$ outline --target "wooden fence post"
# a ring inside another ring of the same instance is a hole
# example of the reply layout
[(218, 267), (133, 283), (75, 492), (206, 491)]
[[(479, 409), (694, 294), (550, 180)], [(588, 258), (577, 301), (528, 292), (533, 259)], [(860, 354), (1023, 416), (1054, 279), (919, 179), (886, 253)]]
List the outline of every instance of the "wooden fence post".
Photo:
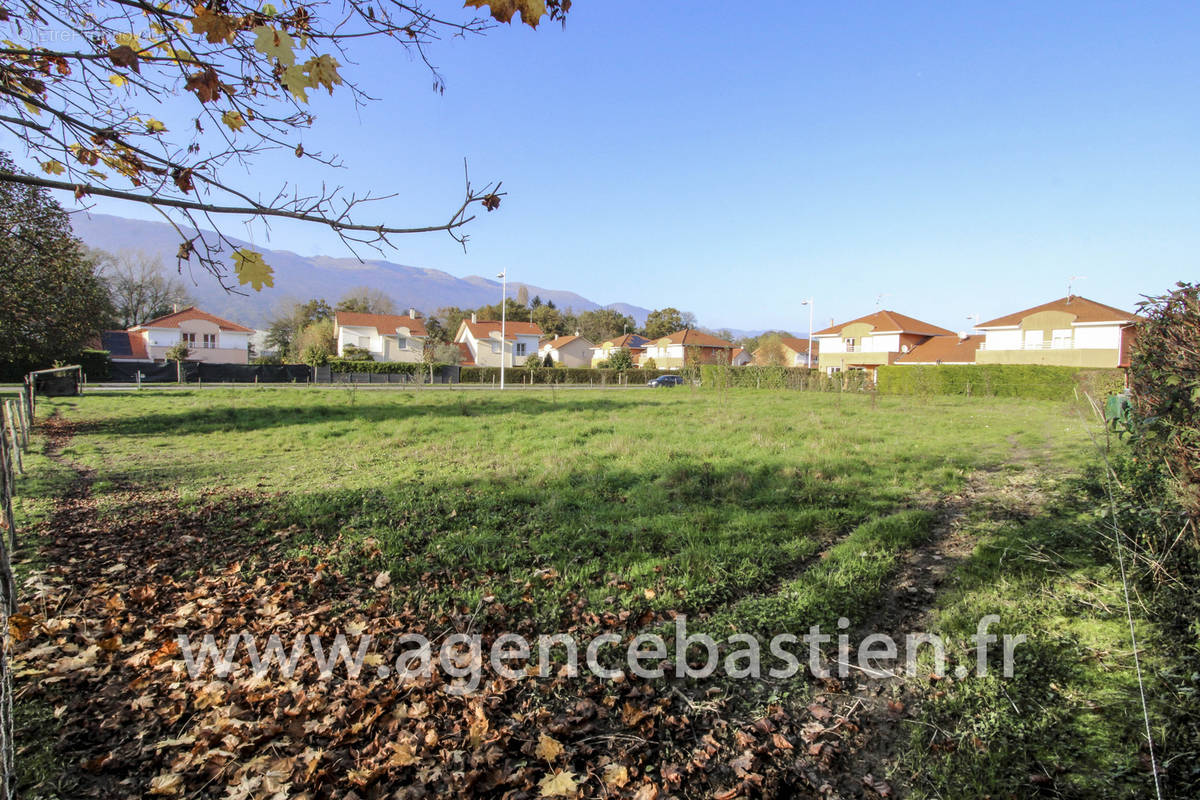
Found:
[[(0, 434), (0, 512), (3, 516), (3, 521), (9, 532), (10, 546), (15, 548), (16, 544), (15, 518), (13, 513), (12, 502), (13, 489), (15, 480), (9, 442), (4, 436)], [(3, 544), (0, 540), (0, 549), (3, 549)], [(0, 417), (4, 412), (0, 410)]]
[(17, 434), (13, 411), (14, 404), (12, 400), (5, 400), (3, 408), (3, 427), (6, 434), (11, 443), (11, 449), (14, 454), (14, 460), (17, 474), (23, 474), (23, 464), (21, 456), (21, 446)]

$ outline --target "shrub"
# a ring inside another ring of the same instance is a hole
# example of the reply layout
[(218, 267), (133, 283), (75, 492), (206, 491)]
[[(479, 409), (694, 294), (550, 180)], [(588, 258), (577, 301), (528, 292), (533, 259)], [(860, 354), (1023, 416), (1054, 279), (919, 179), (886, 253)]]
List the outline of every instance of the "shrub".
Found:
[(1055, 400), (1071, 400), (1082, 396), (1085, 391), (1102, 400), (1108, 394), (1119, 390), (1124, 382), (1124, 372), (1119, 369), (1083, 369), (1075, 367), (1036, 365), (990, 364), (942, 365), (881, 366), (878, 370), (878, 388), (881, 394), (902, 395), (952, 395), (1008, 397)]
[[(327, 365), (333, 373), (358, 373), (414, 375), (422, 371), (428, 371), (429, 365), (422, 362), (379, 362), (371, 360), (355, 360), (343, 358), (332, 358), (327, 361)], [(433, 364), (434, 369), (440, 368), (442, 364)]]
[(816, 391), (862, 391), (871, 388), (870, 376), (864, 371), (848, 371), (829, 376), (816, 369), (797, 367), (750, 365), (740, 366), (718, 365), (700, 365), (699, 378), (704, 388), (736, 388), (781, 389)]
[(84, 375), (88, 381), (99, 381), (108, 380), (110, 373), (111, 361), (110, 352), (103, 350), (83, 350), (74, 362), (79, 364), (83, 369)]
[(1179, 283), (1176, 290), (1142, 303), (1131, 356), (1130, 381), (1134, 408), (1130, 456), (1116, 458), (1119, 494), (1115, 503), (1125, 539), (1136, 552), (1135, 565), (1160, 634), (1153, 645), (1168, 660), (1156, 692), (1168, 698), (1169, 709), (1163, 722), (1164, 750), (1173, 755), (1164, 765), (1171, 796), (1200, 796), (1200, 700), (1200, 595), (1195, 588), (1200, 580), (1200, 347), (1200, 284)]
[[(635, 384), (642, 383), (667, 372), (662, 370), (630, 369), (622, 371), (603, 369), (558, 366), (554, 368), (543, 367), (532, 369), (507, 370), (506, 380), (513, 383), (552, 384), (591, 384), (596, 385)], [(498, 383), (500, 370), (496, 367), (465, 366), (460, 369), (460, 383)]]
[(343, 345), (341, 358), (352, 361), (375, 361), (369, 349), (353, 345)]
[(633, 368), (633, 359), (628, 349), (621, 348), (611, 352), (608, 363), (609, 368), (623, 371)]

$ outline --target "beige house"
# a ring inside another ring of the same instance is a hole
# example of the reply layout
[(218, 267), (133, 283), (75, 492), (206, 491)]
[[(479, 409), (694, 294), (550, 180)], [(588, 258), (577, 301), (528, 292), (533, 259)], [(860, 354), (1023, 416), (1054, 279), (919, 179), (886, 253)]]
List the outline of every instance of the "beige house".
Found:
[(878, 366), (894, 363), (899, 357), (936, 336), (955, 336), (954, 332), (889, 310), (884, 310), (813, 333), (814, 344), (819, 343), (818, 367), (828, 374), (851, 370), (866, 370), (874, 378)]
[(103, 332), (101, 340), (102, 347), (109, 351), (112, 360), (130, 362), (152, 362), (165, 361), (167, 350), (182, 341), (189, 349), (188, 360), (210, 363), (245, 364), (249, 363), (249, 342), (254, 330), (208, 313), (194, 307), (184, 309), (127, 329)]
[(363, 348), (369, 352), (373, 360), (383, 362), (418, 362), (422, 360), (427, 334), (423, 321), (417, 319), (415, 309), (409, 309), (409, 315), (388, 315), (338, 311), (335, 316), (335, 336), (338, 357), (344, 356), (346, 346)]
[(676, 369), (693, 364), (731, 364), (733, 351), (737, 349), (733, 343), (693, 329), (685, 329), (649, 342), (646, 346), (638, 363), (640, 367), (652, 358), (657, 368), (664, 369)]
[[(807, 366), (810, 352), (809, 340), (790, 336), (778, 336), (785, 366)], [(766, 352), (762, 346), (753, 352), (753, 363), (761, 365), (769, 363), (777, 355)], [(813, 339), (811, 347), (812, 358), (815, 364), (819, 355), (819, 343)]]
[(453, 340), (470, 354), (470, 362), (479, 366), (500, 366), (502, 362), (506, 367), (523, 366), (531, 355), (537, 357), (542, 330), (536, 323), (508, 321), (503, 323), (504, 335), (503, 341), (501, 335), (502, 321), (478, 321), (474, 312), (470, 320), (463, 320)]
[(650, 340), (638, 334), (626, 334), (604, 341), (594, 347), (591, 359), (591, 366), (596, 367), (603, 362), (607, 362), (614, 351), (621, 349), (627, 349), (635, 363), (639, 363), (645, 348)]
[(976, 363), (1009, 364), (1039, 364), (1084, 367), (1115, 367), (1128, 365), (1128, 353), (1137, 319), (1134, 314), (1078, 296), (1069, 296), (982, 323), (976, 326), (985, 335), (976, 355)]
[(559, 336), (542, 342), (539, 348), (539, 355), (543, 361), (548, 357), (556, 364), (561, 364), (567, 367), (587, 367), (591, 366), (594, 344), (577, 333), (572, 336)]

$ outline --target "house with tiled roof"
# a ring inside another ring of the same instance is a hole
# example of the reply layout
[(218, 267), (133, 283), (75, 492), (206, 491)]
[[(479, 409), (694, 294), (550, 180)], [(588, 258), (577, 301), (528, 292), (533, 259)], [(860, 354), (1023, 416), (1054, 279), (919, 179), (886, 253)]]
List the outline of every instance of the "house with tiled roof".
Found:
[(249, 362), (249, 344), (253, 329), (218, 317), (195, 307), (189, 307), (124, 330), (104, 331), (101, 336), (101, 347), (109, 352), (112, 361), (152, 363), (165, 360), (166, 351), (182, 341), (189, 349), (188, 360), (210, 363), (245, 364)]
[(893, 363), (900, 365), (956, 365), (976, 363), (976, 354), (985, 338), (982, 334), (973, 335), (958, 332), (958, 334), (933, 336), (923, 343), (898, 356)]
[(625, 334), (601, 342), (594, 347), (591, 358), (591, 366), (595, 367), (604, 362), (608, 361), (614, 351), (624, 349), (629, 351), (634, 363), (639, 362), (646, 347), (652, 340), (638, 334)]
[(1134, 314), (1078, 296), (1071, 295), (1050, 302), (981, 323), (975, 327), (984, 333), (984, 340), (977, 354), (977, 363), (1008, 364), (1039, 364), (1084, 367), (1109, 367), (1128, 366), (1128, 351), (1133, 339), (1137, 318)]
[(819, 348), (818, 367), (828, 374), (851, 370), (866, 370), (873, 378), (878, 366), (894, 363), (899, 357), (936, 336), (954, 335), (953, 331), (889, 310), (881, 310), (813, 333), (813, 337)]
[[(809, 365), (810, 340), (796, 337), (779, 335), (778, 339), (782, 349), (782, 355), (785, 363), (781, 366), (793, 366), (804, 367)], [(776, 358), (776, 354), (767, 353), (761, 345), (753, 353), (753, 363), (763, 365)], [(811, 352), (814, 365), (819, 355), (819, 342), (811, 340)], [(775, 365), (779, 365), (777, 361)]]
[(738, 347), (732, 352), (731, 359), (731, 365), (736, 366), (744, 366), (752, 363), (753, 357), (745, 348)]
[(684, 329), (649, 342), (645, 347), (638, 364), (643, 365), (652, 358), (656, 367), (660, 369), (675, 369), (694, 364), (731, 364), (733, 352), (737, 348), (733, 343), (695, 329)]
[(340, 311), (336, 312), (334, 322), (334, 333), (339, 357), (344, 356), (347, 347), (361, 348), (369, 352), (371, 359), (382, 362), (401, 362), (414, 363), (422, 360), (427, 334), (424, 322), (417, 317), (415, 309), (410, 309), (407, 315), (376, 314)]
[(476, 314), (472, 313), (470, 320), (462, 320), (454, 339), (456, 344), (465, 345), (470, 354), (472, 363), (481, 366), (523, 366), (531, 355), (536, 358), (543, 332), (537, 324), (530, 322), (504, 321), (477, 321)]
[(575, 335), (565, 336), (559, 336), (541, 341), (538, 352), (543, 362), (548, 358), (555, 364), (561, 364), (567, 367), (590, 367), (595, 347), (592, 342), (577, 333)]

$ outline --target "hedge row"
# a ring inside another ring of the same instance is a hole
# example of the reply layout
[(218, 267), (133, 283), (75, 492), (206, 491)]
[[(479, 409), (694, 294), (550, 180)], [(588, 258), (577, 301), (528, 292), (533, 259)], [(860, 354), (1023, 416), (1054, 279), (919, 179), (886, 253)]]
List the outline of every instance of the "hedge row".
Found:
[(878, 389), (881, 394), (902, 395), (949, 395), (1011, 397), (1054, 400), (1068, 400), (1081, 397), (1085, 392), (1099, 399), (1120, 391), (1124, 384), (1124, 372), (1119, 369), (1094, 369), (1040, 365), (977, 364), (973, 365), (945, 365), (881, 366), (878, 370)]
[(702, 365), (700, 369), (701, 385), (708, 388), (738, 388), (785, 389), (815, 391), (860, 391), (870, 388), (871, 382), (868, 374), (864, 371), (846, 371), (829, 376), (816, 369), (796, 367), (748, 365), (744, 366)]
[[(506, 369), (505, 382), (513, 384), (582, 384), (611, 385), (644, 383), (663, 374), (670, 374), (667, 370), (630, 369), (621, 371), (610, 369), (546, 367), (533, 368), (515, 367)], [(463, 383), (499, 383), (500, 367), (463, 366), (460, 370), (459, 380)]]
[[(88, 349), (82, 351), (74, 357), (67, 359), (62, 363), (69, 365), (77, 364), (83, 367), (84, 373), (88, 381), (102, 381), (108, 379), (111, 360), (109, 351)], [(53, 365), (49, 363), (37, 363), (4, 361), (0, 363), (0, 382), (7, 382), (17, 383), (23, 381), (25, 376), (32, 371), (51, 368)]]
[[(361, 373), (413, 375), (423, 371), (428, 373), (430, 366), (421, 362), (379, 362), (372, 360), (356, 360), (340, 358), (331, 358), (322, 366), (327, 366), (335, 373)], [(443, 365), (435, 364), (435, 369)]]

